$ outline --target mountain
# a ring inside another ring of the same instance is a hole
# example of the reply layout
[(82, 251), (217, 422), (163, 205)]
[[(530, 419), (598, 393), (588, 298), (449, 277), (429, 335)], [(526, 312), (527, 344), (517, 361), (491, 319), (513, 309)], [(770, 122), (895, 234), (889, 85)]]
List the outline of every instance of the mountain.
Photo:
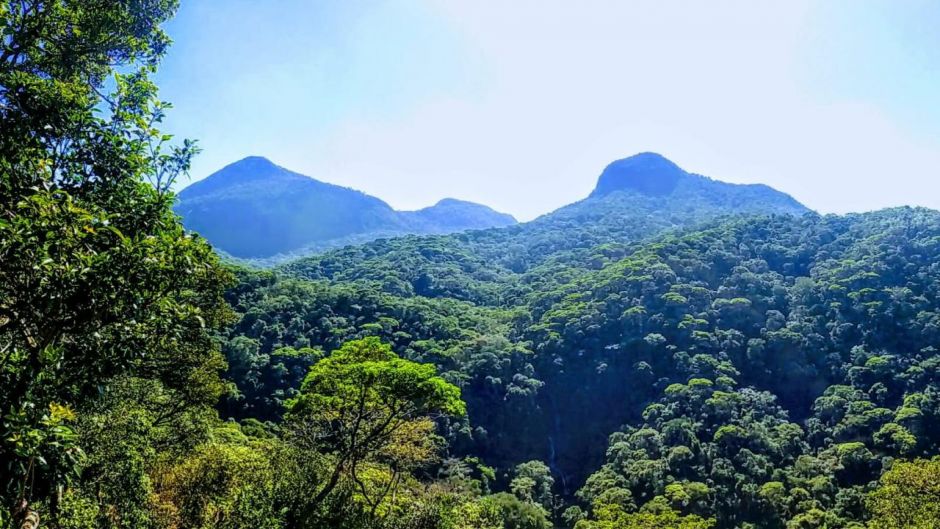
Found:
[(495, 211), (486, 206), (471, 202), (449, 198), (445, 198), (432, 206), (415, 211), (400, 212), (402, 216), (413, 226), (421, 227), (423, 233), (448, 233), (483, 227), (500, 227), (507, 226), (517, 223), (511, 215)]
[(433, 206), (417, 211), (397, 211), (382, 200), (359, 191), (323, 182), (281, 167), (262, 157), (253, 156), (238, 161), (187, 187), (179, 193), (176, 208), (186, 227), (202, 235), (220, 250), (238, 258), (258, 258), (293, 252), (305, 253), (397, 235), (443, 233), (510, 225), (516, 223), (514, 218), (478, 204), (446, 198)]
[[(445, 422), (440, 429), (454, 460), (480, 461), (492, 468), (485, 485), (494, 491), (509, 491), (556, 514), (555, 528), (600, 529), (615, 527), (712, 527), (716, 529), (811, 527), (865, 528), (872, 491), (906, 459), (940, 456), (940, 269), (940, 212), (906, 208), (852, 215), (727, 214), (654, 232), (683, 219), (684, 200), (651, 218), (641, 192), (621, 188), (524, 225), (444, 236), (411, 236), (345, 248), (289, 264), (276, 274), (243, 269), (230, 301), (242, 317), (221, 341), (238, 395), (223, 404), (227, 416), (277, 422), (285, 400), (296, 395), (309, 365), (351, 339), (376, 336), (408, 360), (434, 364), (446, 379), (460, 386), (468, 418)], [(715, 523), (683, 523), (676, 513), (710, 519)], [(706, 197), (696, 198), (698, 212), (708, 211)], [(636, 217), (622, 205), (642, 205)], [(651, 515), (676, 511), (659, 522)], [(911, 483), (925, 476), (911, 469)]]
[(220, 339), (236, 394), (222, 404), (224, 414), (235, 419), (278, 422), (288, 400), (297, 395), (310, 365), (353, 340), (378, 338), (406, 360), (433, 364), (444, 379), (459, 386), (468, 411), (465, 418), (440, 420), (452, 464), (441, 475), (484, 475), (470, 463), (489, 466), (484, 486), (553, 516), (553, 523), (523, 524), (518, 527), (593, 529), (617, 527), (757, 528), (864, 527), (880, 479), (882, 499), (897, 494), (884, 485), (898, 469), (923, 476), (900, 460), (940, 456), (940, 243), (940, 211), (906, 208), (843, 216), (815, 214), (787, 195), (765, 186), (732, 185), (687, 172), (660, 155), (646, 153), (612, 163), (601, 174), (590, 196), (526, 224), (454, 234), (398, 237), (334, 250), (282, 265), (276, 273), (239, 268), (240, 285), (228, 295), (240, 318)]
[(768, 213), (783, 213), (802, 214), (809, 210), (790, 196), (763, 184), (733, 184), (719, 181), (703, 176), (687, 172), (671, 161), (657, 153), (646, 152), (612, 162), (603, 170), (589, 199), (600, 199), (621, 193), (650, 198), (667, 198), (671, 200), (698, 201), (733, 211), (763, 210)]
[(688, 173), (660, 155), (645, 153), (611, 163), (600, 175), (596, 189), (588, 197), (523, 224), (446, 236), (389, 239), (341, 249), (289, 262), (281, 267), (282, 272), (308, 279), (351, 280), (371, 280), (383, 283), (391, 294), (448, 297), (487, 305), (527, 296), (535, 285), (543, 286), (564, 280), (576, 268), (595, 268), (626, 253), (629, 247), (668, 232), (696, 227), (726, 217), (741, 214), (778, 215), (802, 215), (811, 211), (788, 195), (763, 185), (735, 185)]
[(623, 189), (632, 189), (650, 195), (665, 195), (673, 191), (680, 181), (688, 177), (688, 174), (671, 161), (656, 153), (641, 153), (636, 155), (610, 163), (603, 171), (591, 196), (601, 196)]

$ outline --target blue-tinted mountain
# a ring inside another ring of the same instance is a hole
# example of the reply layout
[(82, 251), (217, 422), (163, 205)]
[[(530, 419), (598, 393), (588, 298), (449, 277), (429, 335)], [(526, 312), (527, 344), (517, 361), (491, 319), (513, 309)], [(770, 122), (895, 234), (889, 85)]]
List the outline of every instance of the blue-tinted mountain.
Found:
[(199, 233), (222, 251), (238, 258), (262, 258), (280, 254), (307, 254), (352, 243), (363, 243), (377, 238), (411, 234), (438, 234), (515, 224), (515, 218), (478, 204), (446, 198), (433, 206), (417, 211), (397, 211), (380, 199), (356, 190), (323, 182), (281, 167), (262, 157), (249, 157), (229, 165), (206, 178), (187, 187), (179, 193), (176, 209), (187, 228)]
[(422, 233), (447, 233), (482, 227), (502, 227), (515, 224), (516, 220), (509, 214), (501, 213), (481, 204), (450, 198), (445, 198), (432, 206), (415, 211), (404, 211), (399, 213), (410, 225), (421, 228)]
[(806, 213), (808, 209), (789, 195), (762, 184), (733, 184), (719, 181), (703, 176), (687, 172), (671, 161), (657, 153), (646, 152), (612, 162), (603, 170), (589, 199), (599, 199), (623, 192), (633, 198), (664, 198), (673, 201), (695, 201), (705, 205), (725, 208), (732, 212), (754, 210), (769, 213)]

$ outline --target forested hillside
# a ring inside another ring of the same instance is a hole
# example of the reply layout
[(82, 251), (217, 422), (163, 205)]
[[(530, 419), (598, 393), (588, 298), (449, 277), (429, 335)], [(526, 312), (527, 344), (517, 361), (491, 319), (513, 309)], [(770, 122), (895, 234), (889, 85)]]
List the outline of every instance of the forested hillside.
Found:
[[(534, 284), (508, 272), (488, 277), (445, 261), (424, 273), (449, 278), (449, 289), (416, 293), (395, 280), (407, 261), (427, 255), (428, 239), (401, 240), (388, 251), (365, 260), (374, 276), (311, 281), (247, 271), (230, 302), (245, 315), (226, 340), (234, 379), (247, 389), (228, 413), (273, 419), (310, 361), (346, 340), (375, 334), (409, 358), (438, 365), (446, 378), (462, 388), (469, 419), (449, 428), (454, 454), (477, 457), (497, 467), (497, 486), (512, 487), (514, 466), (539, 459), (553, 483), (542, 507), (571, 522), (583, 517), (588, 528), (635, 510), (671, 508), (717, 521), (717, 527), (844, 527), (865, 519), (865, 497), (894, 458), (938, 454), (937, 302), (940, 214), (929, 210), (899, 209), (853, 216), (762, 216), (714, 221), (711, 226), (660, 236), (646, 243), (624, 244), (617, 254), (555, 276), (549, 283)], [(343, 267), (335, 254), (331, 266), (348, 274), (358, 256)]]
[[(176, 141), (158, 128), (168, 110), (151, 78), (170, 42), (161, 27), (177, 10), (175, 0), (0, 2), (0, 528), (19, 529), (335, 529), (937, 529), (940, 513), (940, 212), (906, 207), (844, 216), (820, 216), (773, 188), (727, 184), (687, 172), (661, 156), (649, 152), (609, 164), (590, 197), (526, 224), (453, 234), (391, 238), (335, 250), (268, 269), (232, 265), (174, 213), (174, 185), (199, 149), (191, 140)], [(410, 219), (463, 222), (467, 204), (447, 201)]]
[[(569, 280), (575, 270), (596, 268), (625, 255), (629, 246), (667, 231), (695, 226), (707, 221), (740, 213), (758, 213), (803, 214), (809, 210), (787, 195), (767, 187), (728, 184), (685, 172), (659, 154), (642, 153), (610, 164), (600, 175), (597, 189), (606, 189), (530, 222), (497, 230), (477, 230), (449, 236), (396, 238), (349, 247), (285, 264), (280, 268), (286, 275), (309, 279), (326, 279), (334, 282), (367, 281), (378, 283), (381, 290), (402, 296), (446, 297), (470, 301), (484, 305), (512, 305), (521, 301), (527, 293)], [(649, 183), (668, 178), (675, 180), (668, 191), (652, 193), (648, 189)], [(609, 184), (611, 176), (630, 176)]]

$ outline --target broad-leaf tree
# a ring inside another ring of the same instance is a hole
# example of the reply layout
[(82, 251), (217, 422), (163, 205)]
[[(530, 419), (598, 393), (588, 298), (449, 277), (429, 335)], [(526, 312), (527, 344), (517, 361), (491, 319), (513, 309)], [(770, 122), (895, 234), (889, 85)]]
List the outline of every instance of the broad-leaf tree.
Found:
[(288, 420), (293, 441), (332, 455), (333, 462), (323, 485), (315, 497), (313, 504), (319, 504), (345, 479), (352, 481), (374, 508), (390, 490), (383, 487), (375, 498), (363, 481), (360, 470), (363, 463), (372, 460), (386, 463), (393, 469), (406, 469), (430, 455), (426, 441), (429, 437), (428, 420), (442, 415), (459, 416), (465, 414), (465, 405), (460, 397), (460, 390), (437, 375), (434, 365), (422, 364), (399, 358), (388, 345), (373, 337), (349, 342), (312, 366), (302, 385), (300, 395), (288, 403)]
[(189, 140), (176, 145), (158, 127), (168, 105), (157, 100), (156, 87), (148, 78), (170, 42), (160, 26), (177, 8), (175, 0), (11, 0), (0, 3), (0, 259), (0, 496), (3, 504), (0, 515), (34, 521), (42, 504), (53, 514), (83, 455), (71, 426), (86, 399), (105, 393), (116, 375), (130, 375), (158, 380), (174, 393), (173, 403), (212, 402), (222, 390), (216, 373), (223, 365), (206, 331), (226, 318), (221, 292), (226, 276), (208, 245), (186, 233), (172, 211), (171, 183), (188, 168), (195, 146)]
[(868, 495), (868, 507), (872, 518), (868, 525), (872, 529), (935, 529), (940, 521), (940, 458), (929, 460), (899, 461), (881, 478), (878, 489)]

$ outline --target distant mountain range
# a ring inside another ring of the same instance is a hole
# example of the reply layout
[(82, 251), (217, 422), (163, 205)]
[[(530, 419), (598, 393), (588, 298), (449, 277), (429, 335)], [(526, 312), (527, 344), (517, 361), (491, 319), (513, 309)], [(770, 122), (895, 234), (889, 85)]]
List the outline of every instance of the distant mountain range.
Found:
[(253, 156), (238, 161), (187, 187), (179, 193), (176, 209), (186, 227), (199, 233), (220, 250), (238, 258), (264, 258), (279, 254), (308, 254), (348, 244), (366, 242), (377, 238), (411, 234), (439, 234), (516, 224), (514, 217), (479, 204), (449, 198), (418, 211), (397, 211), (380, 199), (359, 191), (323, 182), (281, 167), (262, 157)]
[[(394, 236), (440, 234), (510, 226), (517, 223), (513, 217), (479, 204), (446, 198), (433, 206), (416, 211), (397, 211), (380, 199), (352, 189), (325, 183), (285, 169), (262, 157), (249, 157), (234, 163), (181, 191), (176, 209), (188, 228), (201, 234), (220, 250), (237, 258), (268, 258), (280, 256), (273, 261), (313, 254), (326, 250)], [(765, 185), (730, 184), (687, 172), (658, 153), (641, 153), (609, 164), (600, 175), (596, 187), (588, 197), (530, 222), (520, 233), (554, 231), (570, 221), (586, 224), (608, 233), (612, 224), (621, 224), (626, 233), (641, 226), (651, 234), (673, 226), (680, 227), (724, 215), (739, 213), (766, 213), (801, 214), (810, 210), (790, 196)]]

